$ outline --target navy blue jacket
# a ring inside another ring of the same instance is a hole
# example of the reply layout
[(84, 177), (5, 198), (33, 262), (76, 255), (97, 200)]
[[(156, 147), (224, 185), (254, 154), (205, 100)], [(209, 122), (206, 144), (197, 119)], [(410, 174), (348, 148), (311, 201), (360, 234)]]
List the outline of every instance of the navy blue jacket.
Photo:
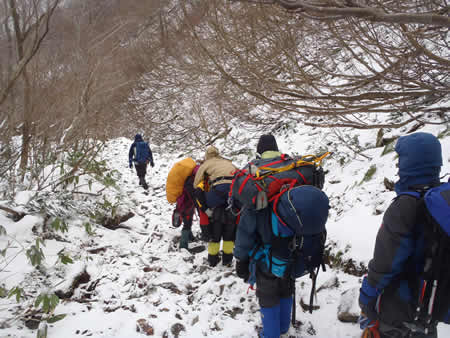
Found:
[[(135, 140), (134, 141), (130, 147), (129, 152), (129, 165), (131, 166), (133, 160), (135, 160), (134, 158), (134, 154), (137, 142), (143, 142), (143, 139), (141, 135), (140, 134), (136, 134), (135, 136)], [(147, 144), (148, 148), (149, 155), (147, 160), (150, 162), (151, 166), (155, 165), (154, 164), (153, 159), (152, 152), (149, 146)]]
[(382, 225), (377, 235), (373, 259), (369, 263), (368, 279), (363, 282), (362, 291), (368, 295), (381, 295), (379, 319), (387, 323), (397, 326), (404, 322), (412, 322), (420, 281), (420, 274), (423, 270), (424, 258), (423, 224), (419, 210), (419, 200), (409, 195), (402, 195), (403, 192), (412, 191), (417, 188), (422, 188), (439, 183), (439, 174), (442, 163), (442, 155), (439, 141), (432, 134), (419, 133), (399, 138), (395, 149), (399, 155), (399, 181), (395, 184), (395, 189), (398, 195), (385, 212)]
[(271, 220), (271, 208), (266, 208), (258, 211), (255, 210), (245, 209), (241, 215), (237, 229), (234, 252), (234, 256), (238, 259), (244, 261), (248, 261), (250, 251), (258, 244), (270, 244), (272, 239)]
[[(271, 208), (266, 208), (258, 211), (246, 209), (242, 212), (237, 229), (234, 252), (234, 256), (238, 259), (244, 261), (249, 260), (249, 252), (254, 248), (256, 244), (270, 244), (272, 239), (271, 218)], [(276, 151), (267, 151), (262, 154), (261, 158), (274, 158), (280, 155), (280, 153)]]

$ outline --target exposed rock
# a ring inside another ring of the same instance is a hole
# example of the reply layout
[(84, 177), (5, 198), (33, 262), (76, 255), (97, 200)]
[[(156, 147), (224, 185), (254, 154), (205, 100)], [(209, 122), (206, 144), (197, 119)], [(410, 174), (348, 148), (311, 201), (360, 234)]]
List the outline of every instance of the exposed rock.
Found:
[(242, 314), (243, 312), (243, 308), (239, 307), (234, 307), (230, 310), (227, 310), (223, 313), (229, 316), (234, 319), (237, 316), (235, 315)]
[(162, 271), (162, 267), (151, 267), (147, 266), (145, 267), (144, 267), (143, 271), (146, 272), (150, 272), (154, 271), (156, 272), (160, 272)]
[(177, 338), (178, 338), (181, 331), (186, 331), (184, 325), (180, 324), (181, 323), (177, 323), (173, 325), (172, 325), (171, 329), (171, 333)]
[(124, 222), (133, 217), (134, 217), (134, 213), (130, 212), (126, 213), (128, 214), (122, 215), (117, 215), (113, 217), (105, 217), (101, 220), (101, 224), (105, 227), (111, 230), (115, 230), (121, 228), (125, 229), (129, 229), (131, 228), (120, 224)]
[(148, 336), (153, 336), (154, 334), (154, 330), (152, 326), (146, 321), (147, 320), (142, 318), (138, 320), (137, 321), (136, 331), (139, 332), (140, 332)]
[(377, 134), (376, 145), (376, 147), (380, 147), (383, 146), (382, 140), (383, 141), (384, 132), (383, 128), (380, 128)]
[(24, 321), (25, 326), (28, 328), (32, 330), (38, 329), (40, 322), (40, 318), (32, 316), (34, 317), (30, 318), (29, 318)]
[(394, 191), (395, 183), (387, 178), (385, 177), (383, 182), (385, 187), (386, 187), (386, 189), (390, 191)]
[(350, 289), (343, 292), (341, 298), (340, 303), (338, 307), (338, 319), (342, 322), (347, 322), (356, 323), (358, 319), (360, 313), (360, 309), (358, 304), (359, 292), (359, 286), (354, 288)]
[(71, 285), (68, 290), (59, 290), (55, 291), (55, 295), (59, 297), (61, 299), (68, 299), (72, 297), (75, 289), (81, 284), (89, 283), (90, 279), (90, 275), (85, 271), (87, 270), (83, 270), (80, 274), (76, 275), (73, 280)]
[(177, 288), (177, 287), (174, 283), (168, 282), (157, 285), (163, 288), (168, 289), (174, 293), (178, 294), (182, 294), (183, 292)]
[(107, 248), (109, 248), (112, 246), (103, 246), (101, 247), (89, 249), (86, 251), (92, 254), (97, 254), (101, 252), (105, 252)]
[[(300, 299), (300, 304), (303, 310), (306, 312), (310, 311), (310, 309), (309, 300), (308, 303), (305, 303), (303, 300), (303, 298)], [(313, 311), (316, 310), (320, 309), (320, 306), (318, 305), (314, 305), (313, 303), (312, 308)]]
[(337, 276), (333, 276), (333, 277), (324, 282), (321, 286), (317, 288), (316, 292), (318, 292), (324, 289), (329, 289), (339, 287), (340, 284), (338, 279)]

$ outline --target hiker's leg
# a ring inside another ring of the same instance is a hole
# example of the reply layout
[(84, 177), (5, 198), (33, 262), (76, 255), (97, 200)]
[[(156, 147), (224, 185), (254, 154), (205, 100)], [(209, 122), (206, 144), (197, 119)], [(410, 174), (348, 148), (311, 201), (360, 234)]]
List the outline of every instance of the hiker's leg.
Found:
[(183, 249), (188, 249), (189, 237), (190, 231), (189, 229), (185, 229), (183, 228), (181, 233), (180, 244), (180, 249), (185, 248)]
[(280, 330), (281, 334), (288, 332), (290, 325), (292, 308), (293, 302), (293, 298), (291, 297), (287, 297), (289, 298), (281, 298), (280, 301)]
[(280, 279), (277, 279), (279, 285), (278, 286), (280, 301), (280, 329), (282, 334), (287, 332), (289, 329), (291, 320), (291, 316), (293, 301), (293, 297), (292, 297), (294, 290), (294, 286), (295, 280), (288, 278), (284, 278)]
[[(219, 254), (220, 248), (220, 244), (222, 236), (222, 224), (213, 217), (210, 220), (210, 224), (208, 225), (210, 230), (210, 242), (208, 246), (208, 261), (211, 266), (216, 266), (220, 260)], [(215, 209), (213, 216), (216, 212)]]
[(270, 274), (266, 274), (257, 267), (256, 272), (256, 294), (261, 310), (263, 329), (263, 337), (279, 337), (281, 332), (280, 327), (280, 298), (279, 296), (280, 292), (278, 278)]
[(192, 236), (193, 237), (191, 229), (192, 223), (192, 216), (188, 214), (183, 214), (183, 226), (180, 241), (180, 248), (183, 248), (188, 249), (188, 244), (191, 240)]
[(139, 163), (135, 163), (136, 172), (139, 179), (139, 185), (144, 185), (145, 181), (145, 164)]
[(228, 214), (231, 212), (225, 210), (226, 216), (226, 223), (223, 227), (223, 256), (222, 261), (223, 265), (231, 265), (233, 258), (233, 253), (235, 236), (235, 232), (236, 224)]
[(208, 247), (208, 262), (211, 267), (212, 267), (216, 266), (219, 262), (220, 261), (219, 254), (220, 246), (220, 242), (209, 242)]
[(194, 236), (192, 232), (192, 226), (194, 211), (194, 205), (192, 204), (187, 208), (186, 213), (183, 218), (183, 229), (185, 229), (189, 230), (189, 241), (193, 241), (194, 240)]
[(263, 327), (262, 337), (267, 338), (280, 338), (280, 304), (276, 305), (276, 306), (268, 308), (269, 307), (261, 307), (261, 316)]
[(384, 322), (380, 321), (378, 331), (380, 335), (380, 338), (410, 338), (410, 332), (404, 327), (398, 328)]
[(146, 177), (147, 167), (147, 163), (144, 163), (143, 166), (142, 171), (143, 181), (143, 185), (144, 189), (148, 189), (148, 185), (145, 178)]
[(142, 186), (143, 184), (143, 177), (142, 177), (140, 168), (138, 163), (135, 164), (136, 173), (138, 177), (139, 181), (139, 185)]
[(429, 328), (429, 332), (428, 334), (420, 333), (413, 333), (411, 336), (411, 338), (437, 338), (437, 326), (434, 326)]

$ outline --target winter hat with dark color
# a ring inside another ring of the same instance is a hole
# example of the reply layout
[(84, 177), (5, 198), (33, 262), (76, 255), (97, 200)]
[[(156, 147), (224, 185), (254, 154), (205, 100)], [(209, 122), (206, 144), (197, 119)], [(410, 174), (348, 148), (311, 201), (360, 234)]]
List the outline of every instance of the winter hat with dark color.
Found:
[(422, 132), (418, 132), (410, 135), (404, 136), (399, 138), (395, 147), (395, 150), (399, 156), (399, 180), (395, 185), (395, 189), (397, 193), (409, 190), (411, 186), (418, 185), (424, 185), (435, 184), (439, 182), (439, 176), (442, 164), (442, 150), (440, 142), (434, 135)]
[(135, 137), (135, 142), (139, 142), (143, 141), (142, 136), (141, 134), (136, 134)]
[(274, 136), (270, 134), (265, 134), (260, 136), (260, 138), (257, 145), (257, 153), (261, 155), (266, 151), (278, 151), (278, 146), (276, 140)]

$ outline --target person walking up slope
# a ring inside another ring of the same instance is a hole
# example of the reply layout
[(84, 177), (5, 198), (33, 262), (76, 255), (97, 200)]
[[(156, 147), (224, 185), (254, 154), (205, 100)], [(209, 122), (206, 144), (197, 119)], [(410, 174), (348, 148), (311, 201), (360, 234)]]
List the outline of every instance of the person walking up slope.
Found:
[[(269, 202), (260, 207), (257, 202), (254, 209), (248, 205), (244, 208), (238, 225), (234, 253), (236, 260), (236, 274), (251, 285), (257, 284), (256, 294), (259, 303), (263, 328), (260, 337), (269, 338), (278, 338), (289, 331), (295, 292), (295, 279), (309, 274), (313, 280), (313, 288), (310, 295), (314, 293), (315, 280), (319, 267), (323, 265), (323, 253), (326, 236), (325, 224), (328, 217), (329, 203), (328, 197), (320, 189), (322, 185), (314, 186), (305, 182), (306, 171), (301, 175), (300, 170), (312, 170), (311, 167), (295, 167), (291, 173), (300, 173), (299, 180), (294, 183), (294, 176), (276, 170), (266, 177), (273, 179), (272, 183), (279, 186), (274, 200), (269, 195)], [(269, 170), (271, 165), (284, 162), (291, 163), (287, 156), (280, 153), (274, 136), (269, 134), (260, 136), (256, 151), (262, 157), (249, 163), (256, 168), (246, 167), (242, 172), (262, 173), (260, 170)], [(242, 182), (241, 188), (233, 189), (233, 198), (236, 191), (240, 191), (244, 194), (244, 185), (249, 185), (252, 180), (248, 175)], [(268, 193), (272, 184), (267, 181), (257, 182), (267, 190), (258, 190)], [(295, 321), (295, 312), (292, 312), (292, 320)], [(312, 300), (310, 300), (310, 312), (312, 307)]]
[(134, 142), (131, 145), (129, 151), (129, 166), (131, 170), (134, 161), (134, 163), (137, 175), (139, 179), (139, 185), (144, 187), (144, 189), (148, 189), (148, 185), (145, 179), (147, 168), (148, 163), (150, 163), (151, 167), (154, 167), (154, 163), (152, 153), (148, 143), (144, 141), (140, 134), (136, 134)]
[(233, 253), (236, 225), (236, 218), (231, 211), (227, 209), (228, 194), (234, 173), (237, 169), (230, 161), (220, 156), (217, 148), (211, 145), (206, 151), (205, 156), (205, 160), (198, 169), (194, 181), (193, 185), (195, 189), (196, 202), (199, 209), (201, 230), (203, 239), (209, 241), (208, 248), (208, 262), (210, 266), (216, 266), (220, 260), (219, 254), (221, 241), (223, 238), (223, 252), (222, 261), (223, 265), (230, 265), (233, 259)]
[(450, 323), (450, 274), (448, 265), (450, 247), (449, 243), (450, 225), (450, 183), (441, 184), (439, 174), (443, 163), (441, 145), (436, 137), (428, 133), (420, 132), (398, 138), (395, 149), (399, 157), (398, 168), (399, 179), (394, 186), (397, 195), (384, 214), (383, 221), (376, 238), (374, 254), (368, 266), (368, 274), (364, 277), (360, 291), (359, 302), (361, 308), (360, 327), (364, 330), (362, 337), (398, 338), (403, 337), (437, 338), (437, 322)]
[(193, 184), (194, 178), (199, 166), (192, 158), (186, 158), (176, 163), (169, 172), (166, 183), (166, 195), (169, 203), (177, 203), (172, 215), (172, 225), (177, 228), (183, 224), (180, 240), (180, 249), (188, 249), (188, 243), (194, 239), (192, 232), (192, 226), (193, 218), (196, 207), (195, 205)]

